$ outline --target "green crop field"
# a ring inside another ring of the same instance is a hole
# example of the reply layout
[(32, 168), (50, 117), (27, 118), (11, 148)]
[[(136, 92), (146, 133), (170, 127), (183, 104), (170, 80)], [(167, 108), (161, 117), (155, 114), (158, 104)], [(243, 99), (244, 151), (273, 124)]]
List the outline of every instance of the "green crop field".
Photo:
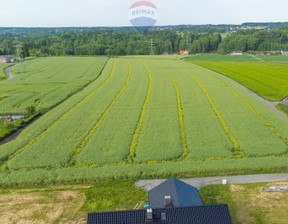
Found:
[(269, 100), (280, 100), (284, 98), (288, 95), (288, 78), (287, 74), (288, 68), (288, 63), (263, 63), (259, 62), (255, 63), (247, 62), (228, 62), (196, 61), (192, 62), (204, 67), (220, 73), (233, 79), (244, 85), (259, 95)]
[(265, 61), (270, 62), (288, 62), (288, 58), (287, 56), (279, 55), (260, 55), (256, 57), (258, 58)]
[(187, 57), (186, 59), (192, 61), (258, 61), (260, 60), (250, 55), (227, 55), (209, 54), (202, 54), (200, 55), (195, 55)]
[(199, 55), (194, 55), (186, 57), (186, 60), (193, 61), (214, 61), (223, 62), (227, 61), (234, 62), (259, 62), (259, 61), (266, 62), (282, 62), (280, 63), (288, 62), (288, 56), (276, 55), (229, 55), (209, 54), (201, 54)]
[[(26, 64), (26, 74), (18, 74), (14, 82), (25, 82), (24, 77), (30, 80), (41, 80), (34, 69), (39, 62), (39, 69), (42, 60), (53, 60), (45, 65), (47, 70), (51, 71), (50, 75), (46, 72), (45, 79), (65, 80), (69, 79), (73, 80), (86, 75), (90, 83), (81, 90), (48, 112), (24, 130), (15, 140), (0, 146), (0, 186), (38, 184), (65, 182), (76, 182), (163, 177), (173, 176), (193, 176), (225, 173), (266, 172), (282, 171), (288, 168), (288, 123), (242, 88), (226, 77), (220, 74), (193, 64), (167, 57), (136, 57), (110, 58), (99, 76), (101, 68), (107, 59), (101, 58), (83, 58), (82, 64), (73, 58), (62, 58), (61, 69), (53, 73), (57, 59), (39, 59)], [(34, 64), (29, 69), (29, 63)], [(68, 67), (76, 65), (73, 69)], [(4, 90), (2, 94), (7, 94)]]
[[(97, 78), (107, 59), (108, 58), (102, 57), (54, 57), (50, 58), (44, 58), (28, 61), (19, 69), (19, 65), (12, 69), (17, 74), (13, 79), (2, 81), (0, 83), (0, 114), (11, 113), (26, 113), (25, 108), (28, 106), (35, 106), (39, 110), (46, 110), (58, 104), (64, 100), (69, 96), (75, 93), (88, 84)], [(5, 96), (5, 98), (1, 100), (1, 96)]]

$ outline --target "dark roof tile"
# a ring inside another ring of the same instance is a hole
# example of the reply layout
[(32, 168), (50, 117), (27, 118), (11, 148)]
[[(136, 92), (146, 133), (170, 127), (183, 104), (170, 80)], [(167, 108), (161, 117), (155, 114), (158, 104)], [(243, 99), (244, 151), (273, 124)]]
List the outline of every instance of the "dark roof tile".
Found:
[[(230, 215), (229, 210), (227, 205), (204, 205), (206, 206), (187, 207), (173, 208), (169, 208), (153, 209), (153, 220), (146, 220), (146, 210), (135, 210), (114, 212), (94, 213), (88, 213), (88, 224), (146, 224), (150, 223), (177, 224), (232, 224)], [(161, 220), (161, 213), (166, 213), (166, 220)]]

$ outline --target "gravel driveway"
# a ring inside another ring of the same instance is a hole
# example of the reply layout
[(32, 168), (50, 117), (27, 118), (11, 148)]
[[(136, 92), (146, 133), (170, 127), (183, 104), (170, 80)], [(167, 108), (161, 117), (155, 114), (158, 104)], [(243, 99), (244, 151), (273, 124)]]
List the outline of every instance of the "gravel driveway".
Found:
[(11, 71), (12, 66), (10, 66), (6, 68), (5, 71), (9, 76), (8, 80), (13, 78), (14, 76)]

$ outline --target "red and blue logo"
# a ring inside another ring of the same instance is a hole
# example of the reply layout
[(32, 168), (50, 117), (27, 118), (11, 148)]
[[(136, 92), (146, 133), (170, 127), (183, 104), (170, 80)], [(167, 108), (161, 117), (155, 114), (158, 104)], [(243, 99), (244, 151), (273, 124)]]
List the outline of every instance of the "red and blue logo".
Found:
[(155, 25), (157, 21), (157, 7), (152, 3), (148, 1), (141, 1), (134, 3), (130, 8), (129, 15), (131, 24), (136, 27), (151, 27)]

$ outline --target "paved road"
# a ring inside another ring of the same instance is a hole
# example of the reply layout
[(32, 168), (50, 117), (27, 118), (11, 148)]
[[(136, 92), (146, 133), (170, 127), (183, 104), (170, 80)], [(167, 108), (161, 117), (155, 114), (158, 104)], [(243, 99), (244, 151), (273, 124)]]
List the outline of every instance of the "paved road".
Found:
[[(228, 183), (255, 183), (268, 182), (279, 181), (288, 180), (288, 174), (261, 174), (257, 175), (247, 175), (223, 177), (207, 177), (201, 178), (181, 179), (181, 180), (188, 184), (189, 184), (195, 187), (200, 188), (204, 186), (218, 184), (222, 184), (222, 179), (226, 179)], [(137, 181), (134, 185), (138, 187), (140, 187), (146, 190), (147, 191), (157, 186), (165, 181), (165, 179), (157, 179), (155, 180), (141, 180)]]
[(6, 68), (5, 71), (9, 76), (8, 80), (13, 78), (14, 76), (11, 71), (12, 66), (10, 66)]

